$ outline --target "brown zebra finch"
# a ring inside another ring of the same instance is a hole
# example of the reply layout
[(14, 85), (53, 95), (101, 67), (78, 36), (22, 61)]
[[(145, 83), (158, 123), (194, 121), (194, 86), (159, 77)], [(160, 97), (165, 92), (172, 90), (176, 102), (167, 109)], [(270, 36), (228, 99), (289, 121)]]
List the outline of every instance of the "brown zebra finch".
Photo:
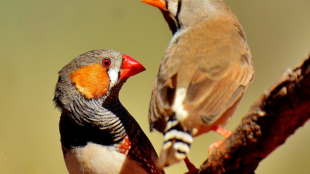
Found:
[(95, 50), (82, 54), (73, 60), (59, 71), (59, 77), (56, 85), (54, 102), (61, 112), (59, 127), (60, 126), (61, 141), (64, 158), (67, 168), (70, 174), (101, 174), (132, 173), (142, 174), (151, 173), (165, 173), (156, 164), (158, 157), (151, 143), (134, 118), (129, 113), (119, 101), (119, 91), (128, 78), (145, 70), (145, 69), (140, 63), (126, 55), (116, 51), (110, 50)]
[[(194, 137), (213, 130), (227, 137), (230, 136), (230, 132), (222, 128), (227, 123), (234, 112), (248, 86), (252, 81), (254, 74), (253, 64), (249, 47), (246, 42), (245, 34), (237, 18), (223, 0), (141, 0), (144, 2), (157, 7), (161, 10), (173, 34), (171, 41), (162, 60), (157, 78), (154, 85), (150, 105), (149, 115), (150, 127), (151, 130), (156, 129), (164, 134), (164, 142), (159, 159), (160, 166), (168, 166), (177, 162), (186, 158)], [(216, 148), (219, 143), (211, 145)]]

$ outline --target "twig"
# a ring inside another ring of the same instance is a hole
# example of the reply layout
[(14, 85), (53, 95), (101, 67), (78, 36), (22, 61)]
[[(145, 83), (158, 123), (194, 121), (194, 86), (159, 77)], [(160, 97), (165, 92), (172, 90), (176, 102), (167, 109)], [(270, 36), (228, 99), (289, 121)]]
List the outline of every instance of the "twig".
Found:
[(223, 144), (203, 163), (199, 170), (199, 173), (215, 174), (222, 173), (229, 174), (233, 173), (244, 174), (252, 174), (262, 159), (263, 159), (279, 146), (283, 144), (287, 138), (291, 135), (310, 118), (310, 55), (301, 65), (294, 69), (283, 74), (276, 84), (272, 86), (270, 90), (266, 91), (251, 108), (247, 115), (243, 119), (241, 123), (229, 138), (225, 140)]

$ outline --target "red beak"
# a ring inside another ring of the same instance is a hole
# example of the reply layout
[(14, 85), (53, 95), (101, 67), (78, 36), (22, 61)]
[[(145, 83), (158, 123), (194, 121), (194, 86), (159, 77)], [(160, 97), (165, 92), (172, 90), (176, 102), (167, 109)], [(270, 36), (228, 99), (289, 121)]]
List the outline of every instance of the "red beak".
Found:
[(142, 2), (146, 3), (153, 6), (157, 7), (164, 10), (167, 10), (165, 1), (163, 0), (142, 0)]
[(127, 78), (131, 76), (133, 76), (145, 70), (146, 70), (141, 64), (134, 59), (130, 57), (127, 55), (123, 54), (123, 61), (120, 73), (120, 79)]

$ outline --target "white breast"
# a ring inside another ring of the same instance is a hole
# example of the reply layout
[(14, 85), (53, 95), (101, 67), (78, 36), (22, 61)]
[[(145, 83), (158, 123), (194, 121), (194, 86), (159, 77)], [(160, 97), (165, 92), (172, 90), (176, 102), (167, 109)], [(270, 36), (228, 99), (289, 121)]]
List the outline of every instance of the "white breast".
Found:
[(68, 150), (64, 156), (66, 165), (68, 170), (70, 174), (116, 174), (123, 173), (121, 174), (129, 173), (146, 174), (146, 172), (140, 167), (136, 161), (130, 159), (120, 152), (116, 151), (115, 147), (111, 146), (104, 146), (92, 143), (88, 143), (85, 147), (80, 148), (76, 148), (72, 150)]

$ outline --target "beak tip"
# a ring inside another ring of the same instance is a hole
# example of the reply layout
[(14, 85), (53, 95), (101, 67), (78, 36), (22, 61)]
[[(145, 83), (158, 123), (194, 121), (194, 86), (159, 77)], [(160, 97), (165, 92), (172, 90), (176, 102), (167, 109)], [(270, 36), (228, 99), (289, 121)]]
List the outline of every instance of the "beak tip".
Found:
[(129, 56), (124, 54), (123, 56), (124, 60), (123, 61), (121, 74), (120, 78), (123, 78), (133, 76), (142, 72), (146, 70), (144, 66), (134, 59)]
[(166, 3), (162, 0), (140, 0), (143, 2), (148, 4), (159, 8), (165, 10), (167, 10), (166, 5)]

